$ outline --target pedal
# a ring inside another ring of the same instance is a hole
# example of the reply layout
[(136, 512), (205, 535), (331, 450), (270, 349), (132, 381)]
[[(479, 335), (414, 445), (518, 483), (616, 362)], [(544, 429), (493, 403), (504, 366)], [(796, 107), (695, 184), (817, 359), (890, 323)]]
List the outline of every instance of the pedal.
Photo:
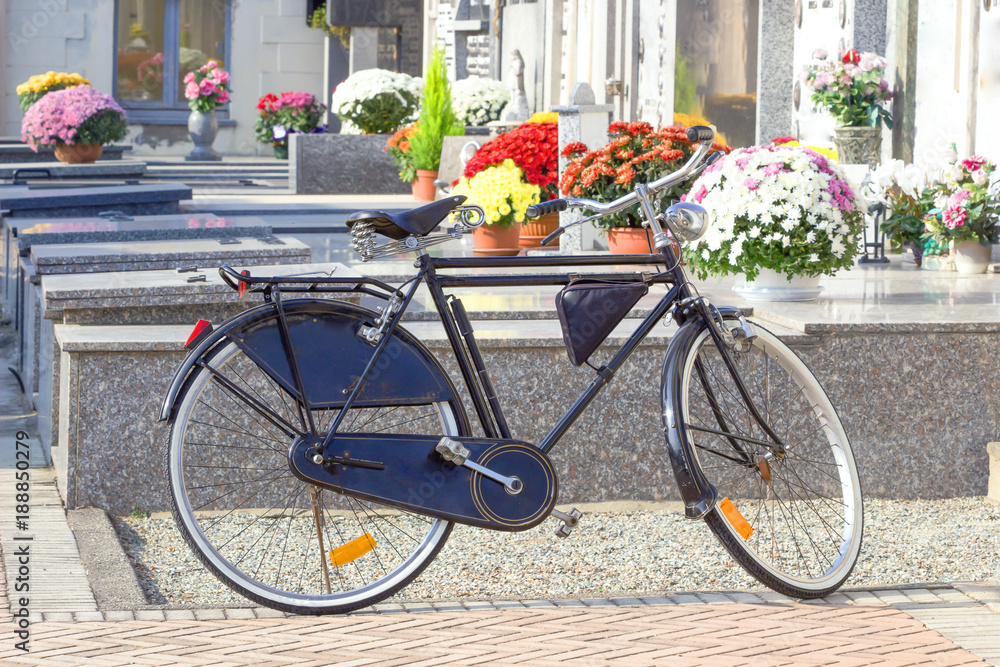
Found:
[(556, 535), (561, 538), (569, 537), (572, 531), (577, 525), (583, 514), (580, 510), (573, 508), (567, 513), (562, 512), (554, 509), (551, 511), (550, 515), (561, 521), (562, 525), (556, 530)]

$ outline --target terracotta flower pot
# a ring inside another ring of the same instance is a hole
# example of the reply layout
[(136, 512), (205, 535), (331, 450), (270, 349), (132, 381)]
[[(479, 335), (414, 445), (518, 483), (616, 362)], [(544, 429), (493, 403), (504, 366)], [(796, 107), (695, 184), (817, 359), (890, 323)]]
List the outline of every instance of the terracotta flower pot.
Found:
[(485, 224), (474, 229), (473, 233), (474, 245), (474, 253), (480, 256), (509, 255), (516, 255), (520, 253), (519, 241), (521, 224), (516, 222), (507, 227)]
[(438, 175), (438, 171), (418, 170), (417, 171), (417, 179), (413, 183), (413, 197), (419, 201), (434, 201), (436, 192), (434, 182)]
[(650, 254), (652, 246), (652, 231), (647, 228), (612, 228), (607, 231), (607, 235), (610, 252), (617, 254)]
[(56, 158), (62, 162), (68, 164), (74, 164), (93, 163), (101, 156), (103, 149), (102, 144), (60, 144), (55, 145), (54, 151)]
[[(521, 229), (519, 243), (520, 247), (525, 248), (534, 248), (541, 247), (541, 241), (547, 236), (558, 228), (560, 218), (559, 213), (549, 213), (539, 218), (528, 220), (521, 224)], [(559, 247), (559, 242), (557, 240), (545, 247), (554, 249)]]

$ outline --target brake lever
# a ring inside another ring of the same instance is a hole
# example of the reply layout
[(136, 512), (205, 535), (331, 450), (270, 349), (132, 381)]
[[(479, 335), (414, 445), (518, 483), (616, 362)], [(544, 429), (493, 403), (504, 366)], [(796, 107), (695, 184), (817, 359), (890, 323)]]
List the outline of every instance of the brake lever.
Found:
[(545, 237), (540, 243), (544, 247), (560, 236), (567, 230), (572, 227), (581, 224), (595, 220), (603, 216), (601, 214), (594, 214), (596, 215), (589, 216), (560, 227)]

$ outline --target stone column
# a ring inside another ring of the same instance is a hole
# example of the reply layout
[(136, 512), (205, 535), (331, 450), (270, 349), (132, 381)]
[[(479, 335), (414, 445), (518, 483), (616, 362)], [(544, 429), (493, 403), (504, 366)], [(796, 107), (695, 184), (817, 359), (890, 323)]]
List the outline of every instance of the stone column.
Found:
[[(5, 127), (7, 120), (6, 107), (7, 109), (7, 96), (17, 94), (7, 86), (7, 67), (3, 65), (0, 69), (0, 99), (0, 136), (7, 134)], [(0, 0), (0, 35), (7, 36), (6, 22), (7, 4), (6, 0)], [(0, 51), (6, 63), (9, 57), (7, 50), (9, 48), (7, 40), (4, 38)]]
[(859, 51), (873, 52), (886, 57), (887, 29), (887, 0), (855, 0), (854, 17), (854, 48)]
[[(607, 130), (614, 108), (614, 104), (596, 105), (594, 92), (586, 82), (580, 82), (575, 85), (569, 95), (570, 104), (565, 106), (555, 106), (551, 109), (559, 114), (559, 146), (560, 154), (566, 145), (575, 142), (582, 142), (592, 149), (605, 145), (607, 141)], [(593, 250), (599, 234), (593, 226), (585, 223), (569, 230), (562, 235), (560, 242), (560, 252), (564, 254)], [(560, 224), (564, 225), (583, 218), (583, 214), (578, 208), (560, 213)], [(568, 162), (567, 158), (560, 156), (559, 164), (560, 172), (564, 171)]]
[(378, 36), (378, 28), (370, 27), (351, 27), (350, 39), (349, 69), (352, 74), (361, 70), (377, 68)]
[(920, 0), (896, 0), (896, 13), (889, 20), (894, 21), (894, 51), (895, 69), (887, 74), (896, 96), (893, 105), (892, 157), (908, 163), (913, 161), (915, 133), (917, 47), (918, 5)]
[[(326, 34), (324, 46), (325, 70), (323, 93), (323, 103), (329, 107), (331, 102), (331, 95), (338, 84), (347, 78), (350, 73), (350, 64), (348, 56), (339, 38)], [(328, 132), (339, 133), (341, 126), (341, 121), (333, 112), (328, 110), (326, 116), (326, 121)]]
[(777, 137), (793, 134), (792, 111), (792, 101), (794, 82), (794, 3), (787, 0), (761, 0), (758, 48), (758, 95), (756, 112), (757, 144), (767, 142)]

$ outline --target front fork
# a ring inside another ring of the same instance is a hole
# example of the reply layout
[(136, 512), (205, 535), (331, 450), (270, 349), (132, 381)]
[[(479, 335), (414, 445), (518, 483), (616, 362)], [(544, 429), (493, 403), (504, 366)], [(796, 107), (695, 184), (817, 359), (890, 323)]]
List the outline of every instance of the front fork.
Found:
[[(731, 352), (741, 352), (749, 350), (756, 335), (752, 326), (738, 310), (729, 308), (719, 309), (698, 293), (696, 288), (691, 284), (681, 263), (680, 248), (674, 249), (674, 240), (664, 228), (654, 209), (647, 186), (641, 185), (635, 189), (645, 219), (644, 224), (652, 229), (655, 249), (662, 254), (679, 287), (678, 301), (673, 312), (675, 320), (679, 326), (692, 319), (699, 319), (705, 323), (734, 384), (749, 413), (772, 442), (761, 442), (773, 451), (767, 455), (784, 456), (785, 446), (756, 406), (733, 360)], [(691, 443), (684, 443), (677, 437), (684, 426), (674, 414), (675, 423), (668, 423), (668, 441), (679, 486), (687, 502), (687, 516), (701, 517), (714, 506), (715, 499), (710, 484), (701, 474), (691, 469), (693, 454), (689, 449)], [(695, 361), (695, 370), (705, 391), (721, 434), (730, 434), (730, 427), (710, 384), (700, 360)], [(764, 467), (753, 459), (741, 442), (731, 435), (725, 435), (734, 451), (748, 467)], [(739, 325), (731, 329), (726, 324), (725, 318), (738, 319)], [(682, 370), (675, 367), (672, 372), (678, 373)]]

